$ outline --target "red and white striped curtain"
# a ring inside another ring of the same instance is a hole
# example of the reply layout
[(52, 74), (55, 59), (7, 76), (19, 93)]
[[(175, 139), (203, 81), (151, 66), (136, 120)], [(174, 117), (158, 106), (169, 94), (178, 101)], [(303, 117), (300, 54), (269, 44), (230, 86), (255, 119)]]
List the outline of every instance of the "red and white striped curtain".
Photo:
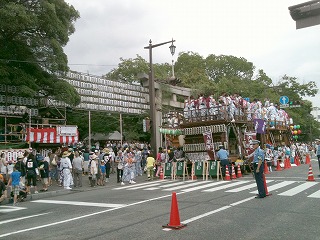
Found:
[(42, 128), (44, 129), (27, 128), (26, 142), (46, 143), (53, 143), (70, 144), (77, 143), (78, 141), (78, 131), (76, 135), (72, 136), (58, 135), (56, 129), (57, 128)]

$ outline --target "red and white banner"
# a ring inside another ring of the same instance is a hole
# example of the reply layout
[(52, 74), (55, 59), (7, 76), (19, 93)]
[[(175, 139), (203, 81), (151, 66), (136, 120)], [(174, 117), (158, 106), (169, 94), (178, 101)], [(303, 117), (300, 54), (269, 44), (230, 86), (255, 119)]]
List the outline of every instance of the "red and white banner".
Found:
[(72, 135), (61, 135), (57, 132), (56, 128), (42, 128), (44, 129), (27, 128), (26, 142), (47, 143), (51, 143), (60, 144), (58, 143), (65, 144), (70, 144), (77, 143), (78, 141), (78, 131), (76, 131), (76, 133)]
[(212, 133), (211, 131), (206, 131), (208, 132), (204, 132), (203, 135), (204, 139), (205, 147), (209, 156), (211, 160), (214, 160), (215, 159), (215, 155), (213, 142)]

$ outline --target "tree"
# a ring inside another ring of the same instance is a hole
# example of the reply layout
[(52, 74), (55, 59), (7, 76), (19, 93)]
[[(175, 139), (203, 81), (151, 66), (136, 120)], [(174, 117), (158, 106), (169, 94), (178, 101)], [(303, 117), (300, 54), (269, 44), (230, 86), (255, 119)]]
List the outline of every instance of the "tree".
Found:
[(36, 0), (32, 1), (22, 0), (0, 0), (0, 68), (0, 80), (2, 84), (19, 86), (19, 95), (34, 97), (46, 97), (50, 96), (72, 105), (76, 105), (80, 102), (80, 98), (75, 89), (65, 81), (57, 78), (68, 71), (67, 62), (67, 57), (62, 47), (66, 45), (71, 34), (75, 31), (74, 27), (74, 23), (80, 14), (75, 10), (73, 6), (68, 5), (64, 0)]

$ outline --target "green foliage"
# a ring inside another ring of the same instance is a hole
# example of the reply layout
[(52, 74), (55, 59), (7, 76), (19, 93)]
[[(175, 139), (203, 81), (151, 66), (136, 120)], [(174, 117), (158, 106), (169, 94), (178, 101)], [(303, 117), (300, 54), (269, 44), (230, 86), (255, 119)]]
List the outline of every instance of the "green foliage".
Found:
[[(73, 25), (79, 14), (73, 7), (68, 5), (64, 0), (44, 0), (24, 1), (14, 0), (10, 1), (0, 0), (0, 59), (0, 83), (19, 86), (21, 90), (18, 95), (34, 97), (38, 96), (43, 97), (52, 96), (64, 101), (69, 104), (74, 105), (79, 104), (80, 98), (71, 85), (62, 83), (55, 75), (68, 71), (67, 62), (67, 57), (61, 48), (67, 44), (69, 37), (75, 30)], [(61, 94), (64, 96), (69, 95), (65, 100), (61, 98)], [(65, 94), (70, 91), (70, 94)]]

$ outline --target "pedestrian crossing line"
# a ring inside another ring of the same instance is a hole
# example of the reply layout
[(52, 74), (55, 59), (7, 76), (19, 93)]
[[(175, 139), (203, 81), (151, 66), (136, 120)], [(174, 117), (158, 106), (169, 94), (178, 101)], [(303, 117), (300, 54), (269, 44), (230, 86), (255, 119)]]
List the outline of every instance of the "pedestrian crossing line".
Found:
[(320, 198), (320, 190), (317, 191), (312, 194), (306, 197), (315, 198)]
[[(136, 184), (132, 185), (134, 184), (130, 184), (126, 186), (116, 187), (118, 188), (113, 188), (113, 190), (119, 190), (126, 189), (138, 186), (145, 186), (150, 185), (155, 183), (153, 182), (145, 182), (147, 183), (142, 183)], [(162, 180), (162, 182), (167, 182), (167, 180)]]
[(44, 213), (33, 215), (31, 215), (23, 217), (12, 219), (1, 221), (0, 220), (0, 225), (9, 223), (17, 221), (24, 220), (29, 218), (36, 217), (49, 214), (52, 212), (46, 212), (48, 213)]
[[(269, 186), (267, 186), (268, 190), (268, 192), (278, 189), (280, 189), (281, 188), (289, 185), (295, 183), (295, 181), (285, 181)], [(250, 192), (250, 193), (257, 194), (258, 192), (257, 190), (255, 191)]]
[(192, 187), (194, 188), (189, 188), (181, 190), (181, 191), (186, 192), (196, 191), (197, 190), (210, 187), (219, 185), (227, 183), (228, 182), (222, 181), (219, 182), (209, 183), (208, 183), (204, 185), (200, 186)]
[(251, 181), (236, 181), (238, 182), (234, 182), (226, 185), (213, 188), (204, 190), (201, 192), (212, 192), (228, 188), (236, 186), (250, 182)]
[[(226, 192), (238, 192), (246, 190), (257, 186), (256, 183), (251, 183), (253, 184), (246, 185), (238, 188), (232, 189), (225, 191)], [(275, 180), (266, 180), (267, 183), (269, 183)]]
[(203, 184), (203, 181), (199, 182), (196, 182), (188, 184), (186, 184), (182, 186), (178, 186), (164, 189), (161, 191), (172, 191), (185, 188), (192, 186), (194, 186), (198, 185)]
[(66, 205), (83, 206), (97, 207), (112, 208), (119, 208), (124, 207), (127, 205), (125, 204), (113, 204), (103, 203), (85, 202), (69, 201), (51, 200), (35, 200), (30, 202), (37, 203), (42, 203), (57, 204)]
[(151, 191), (152, 190), (157, 190), (161, 188), (157, 187), (151, 187), (149, 188), (144, 189), (142, 190), (147, 190)]
[(186, 182), (181, 181), (179, 182), (170, 183), (165, 185), (160, 186), (160, 188), (172, 187), (175, 186), (185, 184)]
[(297, 194), (313, 186), (319, 184), (316, 182), (308, 182), (304, 183), (300, 185), (289, 190), (279, 194), (277, 195), (286, 196), (292, 196)]
[(6, 213), (16, 211), (27, 209), (28, 208), (23, 207), (9, 206), (0, 206), (0, 213)]
[[(130, 190), (134, 190), (141, 189), (146, 187), (146, 185), (140, 186), (135, 187), (137, 186), (135, 185), (133, 185), (133, 187), (127, 189)], [(162, 183), (152, 183), (154, 184), (147, 185), (147, 187), (151, 187), (160, 185)]]

